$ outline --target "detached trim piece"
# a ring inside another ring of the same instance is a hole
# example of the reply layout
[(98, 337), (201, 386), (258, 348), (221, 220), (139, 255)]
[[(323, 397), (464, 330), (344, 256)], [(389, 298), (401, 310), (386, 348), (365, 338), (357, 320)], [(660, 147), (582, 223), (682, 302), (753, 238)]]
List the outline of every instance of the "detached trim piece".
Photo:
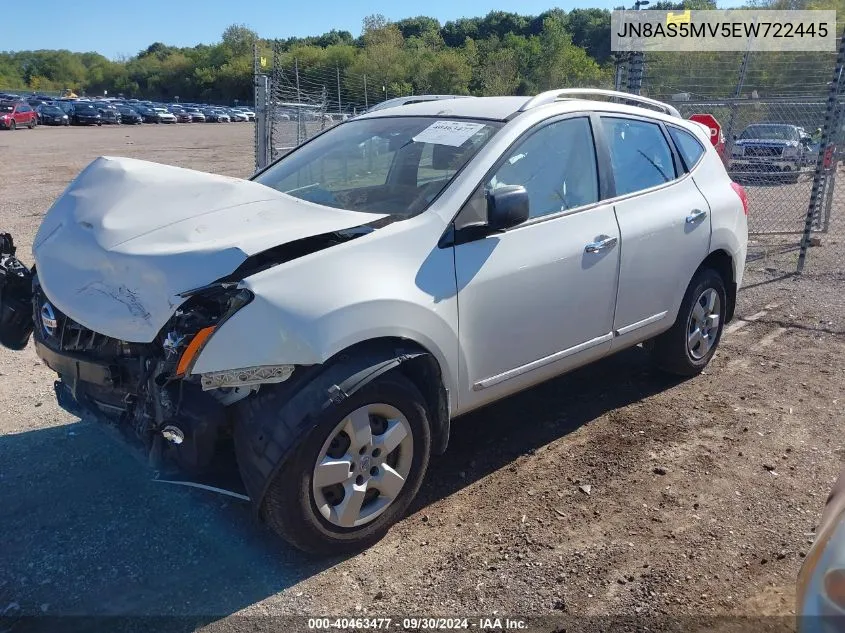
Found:
[(294, 365), (272, 365), (270, 366), (258, 366), (239, 369), (218, 371), (201, 374), (201, 385), (204, 392), (212, 389), (236, 387), (252, 385), (284, 382), (290, 377), (294, 370)]

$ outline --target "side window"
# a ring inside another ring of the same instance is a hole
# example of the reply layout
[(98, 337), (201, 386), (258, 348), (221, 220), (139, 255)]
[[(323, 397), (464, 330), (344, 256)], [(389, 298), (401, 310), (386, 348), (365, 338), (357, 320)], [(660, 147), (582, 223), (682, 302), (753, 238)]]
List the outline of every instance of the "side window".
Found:
[(486, 193), (508, 185), (522, 185), (529, 195), (529, 218), (535, 218), (594, 203), (599, 199), (595, 148), (589, 120), (585, 116), (555, 122), (528, 133), (525, 138), (503, 156), (504, 160), (490, 179), (479, 187), (462, 210), (456, 221), (457, 228), (486, 220)]
[(26, 105), (20, 105), (18, 108), (18, 112), (23, 113), (28, 112), (30, 111), (30, 107)]
[(677, 177), (671, 150), (663, 134), (659, 125), (641, 120), (603, 117), (602, 124), (609, 146), (617, 196), (647, 189), (671, 181)]
[(691, 170), (698, 162), (705, 152), (704, 148), (698, 140), (691, 134), (681, 129), (670, 126), (668, 126), (669, 133), (673, 140), (679, 153), (683, 159), (686, 166), (687, 170)]

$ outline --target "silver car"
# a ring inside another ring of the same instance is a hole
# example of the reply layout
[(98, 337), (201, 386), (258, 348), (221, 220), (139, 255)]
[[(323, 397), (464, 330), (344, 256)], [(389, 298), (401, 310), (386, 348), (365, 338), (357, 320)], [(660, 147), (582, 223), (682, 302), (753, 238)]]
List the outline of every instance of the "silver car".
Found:
[(451, 428), (463, 414), (629, 347), (646, 342), (661, 369), (689, 377), (703, 371), (716, 351), (725, 323), (731, 320), (747, 254), (747, 202), (743, 188), (731, 181), (703, 126), (683, 119), (671, 106), (633, 95), (593, 90), (555, 90), (532, 97), (496, 97), (432, 101), (378, 111), (343, 122), (305, 143), (247, 181), (125, 158), (98, 158), (79, 175), (46, 214), (33, 244), (34, 268), (18, 267), (14, 283), (0, 293), (10, 318), (0, 322), (0, 341), (21, 348), (34, 330), (35, 351), (59, 376), (56, 391), (61, 405), (130, 427), (156, 461), (161, 455), (191, 473), (203, 473), (217, 458), (217, 438), (232, 436), (242, 484), (258, 515), (295, 546), (318, 553), (351, 552), (375, 542), (403, 515), (422, 484), (431, 455), (446, 452)]

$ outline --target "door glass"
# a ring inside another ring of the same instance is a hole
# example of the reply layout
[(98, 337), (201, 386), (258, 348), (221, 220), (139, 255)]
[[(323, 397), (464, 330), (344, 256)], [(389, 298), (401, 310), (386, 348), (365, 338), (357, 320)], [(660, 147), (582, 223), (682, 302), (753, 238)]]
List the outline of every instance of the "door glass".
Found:
[(546, 125), (534, 131), (529, 131), (524, 139), (506, 153), (503, 162), (488, 181), (479, 187), (463, 208), (456, 221), (456, 228), (486, 221), (486, 194), (499, 188), (511, 185), (522, 185), (529, 195), (529, 218), (535, 218), (594, 203), (599, 200), (596, 154), (589, 120), (585, 116), (560, 121)]
[(682, 157), (687, 168), (687, 170), (691, 170), (698, 162), (705, 152), (704, 148), (692, 134), (674, 127), (668, 127), (669, 132), (675, 144), (678, 151)]
[(643, 190), (669, 182), (677, 177), (671, 151), (659, 125), (641, 120), (603, 117), (602, 124), (609, 146), (617, 196)]

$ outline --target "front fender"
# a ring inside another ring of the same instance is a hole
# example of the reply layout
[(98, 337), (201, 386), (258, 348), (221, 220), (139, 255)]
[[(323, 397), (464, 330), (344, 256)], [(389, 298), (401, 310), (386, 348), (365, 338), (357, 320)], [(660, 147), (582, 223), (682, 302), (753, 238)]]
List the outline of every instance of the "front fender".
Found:
[[(234, 441), (238, 467), (245, 486), (256, 511), (260, 511), (267, 489), (274, 476), (298, 445), (314, 428), (322, 412), (347, 398), (369, 382), (389, 371), (424, 359), (426, 352), (414, 345), (396, 341), (382, 340), (357, 346), (352, 350), (339, 354), (323, 365), (297, 369), (289, 382), (274, 385), (235, 405), (237, 422), (234, 427)], [(442, 394), (434, 394), (434, 401), (427, 401), (433, 438), (433, 449), (437, 454), (445, 451), (449, 433), (449, 419)]]
[(354, 304), (314, 319), (298, 316), (257, 295), (250, 303), (229, 319), (215, 332), (201, 352), (192, 370), (194, 374), (269, 365), (294, 365), (305, 366), (322, 364), (343, 351), (366, 341), (388, 338), (411, 340), (432, 354), (441, 369), (443, 383), (452, 394), (457, 393), (456, 386), (459, 346), (456, 330), (448, 310), (443, 314), (409, 302), (394, 300), (375, 300)]

